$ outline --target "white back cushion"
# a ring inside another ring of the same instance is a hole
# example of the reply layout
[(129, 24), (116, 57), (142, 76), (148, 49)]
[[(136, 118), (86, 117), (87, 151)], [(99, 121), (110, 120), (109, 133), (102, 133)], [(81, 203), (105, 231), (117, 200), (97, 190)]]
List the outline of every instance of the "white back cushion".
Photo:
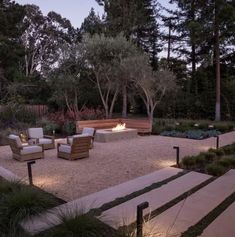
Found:
[(22, 144), (19, 136), (12, 134), (8, 136), (10, 137), (8, 138), (15, 140), (16, 140), (16, 142), (18, 147), (22, 147)]
[(43, 138), (43, 129), (41, 128), (29, 128), (28, 130), (28, 134), (30, 138)]
[(83, 134), (88, 134), (90, 136), (94, 136), (95, 129), (93, 128), (84, 127), (82, 133)]

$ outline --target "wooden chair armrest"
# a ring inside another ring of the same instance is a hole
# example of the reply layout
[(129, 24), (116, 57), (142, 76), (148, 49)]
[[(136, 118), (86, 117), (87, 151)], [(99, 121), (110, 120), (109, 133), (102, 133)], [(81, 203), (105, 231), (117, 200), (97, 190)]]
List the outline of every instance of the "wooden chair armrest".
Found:
[(68, 145), (69, 143), (70, 145), (69, 140), (71, 138), (73, 138), (73, 136), (68, 136), (66, 140)]
[(44, 135), (44, 138), (46, 138), (54, 140), (56, 138), (54, 136), (46, 135)]

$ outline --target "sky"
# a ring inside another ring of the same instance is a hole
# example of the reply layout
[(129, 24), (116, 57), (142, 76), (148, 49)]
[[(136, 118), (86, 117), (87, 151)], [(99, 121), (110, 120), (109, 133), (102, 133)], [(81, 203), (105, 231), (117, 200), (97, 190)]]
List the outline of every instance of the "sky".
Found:
[[(93, 7), (97, 13), (101, 16), (102, 16), (103, 12), (103, 8), (97, 4), (98, 3), (94, 0), (15, 0), (15, 2), (17, 2), (22, 5), (27, 4), (34, 4), (40, 7), (40, 8), (45, 16), (48, 12), (53, 11), (60, 14), (61, 15), (71, 21), (72, 25), (77, 28), (78, 27), (80, 27), (85, 17), (87, 17), (91, 8)], [(170, 7), (170, 6), (167, 2), (169, 1), (167, 0), (159, 0), (159, 1), (162, 5), (166, 7)]]

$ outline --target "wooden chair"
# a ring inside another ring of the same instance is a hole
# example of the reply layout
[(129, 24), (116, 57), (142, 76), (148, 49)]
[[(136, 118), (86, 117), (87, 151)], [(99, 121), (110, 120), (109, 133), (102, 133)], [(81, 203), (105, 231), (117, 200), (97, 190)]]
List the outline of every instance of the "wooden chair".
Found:
[(87, 137), (85, 136), (91, 137), (91, 141), (90, 148), (91, 150), (94, 146), (94, 141), (96, 130), (93, 128), (85, 127), (82, 129), (82, 133), (67, 137), (67, 142), (68, 144), (72, 144), (73, 140), (73, 138), (80, 137)]
[(44, 151), (43, 147), (38, 145), (28, 146), (23, 146), (19, 137), (19, 136), (14, 135), (10, 135), (8, 138), (9, 144), (13, 154), (12, 157), (17, 160), (20, 161), (25, 161), (39, 159), (44, 158)]
[(54, 149), (55, 147), (55, 141), (54, 136), (50, 136), (46, 135), (43, 134), (43, 129), (41, 128), (29, 128), (27, 132), (28, 133), (29, 143), (30, 144), (38, 144), (43, 146), (44, 150), (49, 149)]
[(89, 150), (91, 142), (91, 138), (90, 136), (87, 136), (83, 137), (77, 137), (73, 138), (72, 143), (73, 144), (65, 144), (59, 143), (57, 147), (58, 157), (58, 158), (62, 158), (70, 160), (74, 160), (78, 159), (85, 158), (89, 157)]

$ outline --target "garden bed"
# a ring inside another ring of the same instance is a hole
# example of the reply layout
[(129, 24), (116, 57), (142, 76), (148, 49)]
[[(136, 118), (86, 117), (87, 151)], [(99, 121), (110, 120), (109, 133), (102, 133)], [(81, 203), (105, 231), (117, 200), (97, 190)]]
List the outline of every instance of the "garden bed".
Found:
[(210, 148), (208, 152), (203, 152), (196, 156), (187, 156), (183, 158), (180, 167), (189, 170), (205, 173), (215, 176), (219, 176), (222, 175), (231, 169), (235, 169), (235, 142), (234, 144), (226, 146), (222, 148), (216, 149), (211, 149)]
[(207, 121), (199, 120), (201, 121), (191, 120), (181, 120), (163, 119), (159, 119), (154, 121), (153, 128), (153, 134), (165, 136), (184, 138), (200, 140), (205, 139), (210, 137), (214, 137), (234, 130), (235, 124), (234, 122), (217, 122)]

